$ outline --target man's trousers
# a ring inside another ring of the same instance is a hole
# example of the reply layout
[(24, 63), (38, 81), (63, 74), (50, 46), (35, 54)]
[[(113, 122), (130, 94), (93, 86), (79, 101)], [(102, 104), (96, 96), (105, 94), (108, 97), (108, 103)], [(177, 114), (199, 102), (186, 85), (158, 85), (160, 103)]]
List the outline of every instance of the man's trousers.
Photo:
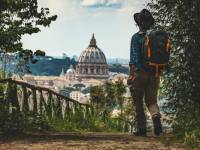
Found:
[(151, 117), (158, 115), (160, 116), (160, 111), (157, 103), (157, 99), (159, 84), (160, 80), (157, 76), (157, 79), (153, 74), (145, 72), (145, 71), (142, 70), (135, 72), (133, 69), (131, 73), (130, 71), (130, 75), (129, 78), (127, 82), (130, 88), (131, 95), (136, 109), (136, 124), (137, 130), (143, 129), (146, 130), (146, 119), (144, 109), (144, 105), (143, 101), (145, 101), (146, 107), (147, 105), (148, 110), (151, 115)]

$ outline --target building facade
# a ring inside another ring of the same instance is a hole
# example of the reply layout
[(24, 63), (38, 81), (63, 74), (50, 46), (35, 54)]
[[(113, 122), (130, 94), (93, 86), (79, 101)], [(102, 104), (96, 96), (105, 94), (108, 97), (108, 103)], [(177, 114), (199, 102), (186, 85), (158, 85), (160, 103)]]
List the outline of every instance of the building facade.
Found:
[(92, 79), (90, 78), (97, 79), (108, 79), (108, 67), (105, 55), (101, 49), (97, 47), (96, 40), (95, 38), (93, 33), (93, 35), (89, 45), (81, 54), (79, 58), (77, 67), (76, 68), (76, 75), (77, 79)]

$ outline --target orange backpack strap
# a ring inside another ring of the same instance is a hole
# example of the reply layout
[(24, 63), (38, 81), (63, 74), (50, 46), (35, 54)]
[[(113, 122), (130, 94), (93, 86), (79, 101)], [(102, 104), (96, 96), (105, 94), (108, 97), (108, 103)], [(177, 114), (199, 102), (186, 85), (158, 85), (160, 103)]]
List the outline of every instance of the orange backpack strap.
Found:
[(167, 37), (167, 41), (166, 48), (167, 52), (169, 52), (171, 48), (170, 39), (169, 38), (169, 34)]
[(161, 64), (153, 63), (149, 62), (149, 65), (155, 67), (156, 68), (156, 72), (155, 77), (158, 78), (159, 76), (159, 70), (162, 66), (162, 68), (167, 66), (165, 65), (167, 64)]
[(148, 59), (150, 59), (151, 55), (151, 51), (150, 44), (149, 45), (150, 41), (149, 36), (146, 36), (145, 43), (145, 45), (147, 48)]
[(150, 59), (151, 55), (151, 50), (149, 45), (148, 47), (148, 59)]

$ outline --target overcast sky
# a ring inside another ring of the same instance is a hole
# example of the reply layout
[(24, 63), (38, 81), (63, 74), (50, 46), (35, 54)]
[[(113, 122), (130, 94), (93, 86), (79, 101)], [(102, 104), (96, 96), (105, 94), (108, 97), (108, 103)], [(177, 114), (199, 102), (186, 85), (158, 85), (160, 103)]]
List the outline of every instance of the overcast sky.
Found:
[(103, 50), (107, 58), (129, 58), (130, 44), (131, 36), (138, 30), (133, 19), (133, 14), (139, 11), (145, 7), (145, 0), (38, 0), (40, 7), (46, 7), (50, 8), (51, 13), (59, 15), (57, 21), (51, 24), (50, 28), (42, 28), (42, 32), (28, 36), (23, 36), (24, 48), (35, 50), (38, 49), (44, 50), (48, 55), (53, 56), (61, 56), (64, 52), (69, 56), (75, 55), (79, 56), (80, 54), (88, 45), (93, 33), (95, 33), (95, 38), (96, 36), (98, 46)]

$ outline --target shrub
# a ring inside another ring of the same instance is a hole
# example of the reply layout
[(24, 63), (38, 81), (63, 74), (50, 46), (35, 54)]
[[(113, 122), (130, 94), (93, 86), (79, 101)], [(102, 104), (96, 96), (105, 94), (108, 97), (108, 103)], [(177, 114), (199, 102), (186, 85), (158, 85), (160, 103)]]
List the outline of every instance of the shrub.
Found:
[(0, 111), (0, 134), (4, 136), (7, 136), (20, 134), (24, 132), (25, 128), (24, 129), (25, 125), (24, 114), (23, 114), (19, 112), (14, 113), (10, 114), (6, 109), (1, 106)]
[(190, 147), (190, 148), (198, 150), (196, 149), (200, 149), (200, 131), (195, 130), (197, 131), (187, 132), (185, 134), (184, 139), (184, 143)]

